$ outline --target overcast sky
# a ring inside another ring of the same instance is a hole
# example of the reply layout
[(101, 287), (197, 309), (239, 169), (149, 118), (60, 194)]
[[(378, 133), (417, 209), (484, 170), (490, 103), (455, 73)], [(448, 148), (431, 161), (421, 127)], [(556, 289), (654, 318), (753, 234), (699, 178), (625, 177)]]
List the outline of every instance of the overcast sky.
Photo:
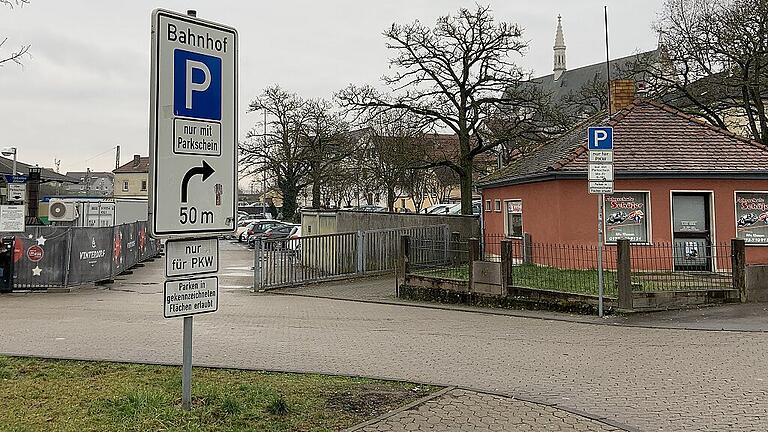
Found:
[[(109, 170), (114, 169), (114, 146), (121, 145), (123, 164), (134, 154), (148, 155), (148, 112), (150, 41), (150, 13), (156, 7), (182, 11), (197, 9), (198, 16), (238, 28), (240, 39), (240, 138), (257, 121), (256, 114), (245, 114), (247, 103), (265, 87), (276, 83), (305, 97), (331, 97), (335, 91), (351, 83), (376, 83), (387, 70), (389, 56), (381, 32), (394, 22), (403, 23), (417, 19), (431, 26), (438, 16), (452, 13), (461, 7), (474, 7), (475, 1), (449, 0), (374, 0), (188, 1), (32, 0), (30, 4), (13, 10), (0, 7), (0, 40), (9, 37), (1, 56), (21, 44), (31, 44), (31, 57), (25, 59), (23, 68), (7, 64), (0, 69), (0, 124), (3, 146), (18, 146), (20, 161), (51, 167), (55, 158), (61, 159), (61, 172), (86, 169)], [(557, 14), (562, 14), (569, 69), (604, 60), (602, 1), (585, 0), (489, 1), (497, 19), (520, 24), (531, 47), (518, 64), (540, 76), (551, 72)], [(655, 48), (657, 38), (651, 28), (663, 0), (615, 0), (608, 2), (612, 58)]]

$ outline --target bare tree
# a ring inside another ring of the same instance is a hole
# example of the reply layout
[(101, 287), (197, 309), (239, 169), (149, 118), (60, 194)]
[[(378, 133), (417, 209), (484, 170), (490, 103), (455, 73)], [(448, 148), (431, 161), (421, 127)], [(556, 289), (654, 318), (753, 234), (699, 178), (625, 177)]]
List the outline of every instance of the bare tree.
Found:
[(521, 54), (527, 45), (523, 39), (521, 29), (515, 24), (495, 21), (489, 7), (477, 6), (474, 10), (460, 9), (456, 15), (439, 17), (434, 28), (427, 28), (418, 21), (405, 25), (394, 24), (383, 34), (387, 41), (387, 47), (397, 53), (389, 62), (396, 71), (394, 75), (382, 78), (392, 94), (382, 94), (370, 86), (351, 86), (336, 94), (344, 106), (358, 112), (369, 110), (403, 110), (418, 116), (423, 124), (448, 129), (458, 136), (457, 158), (434, 161), (435, 166), (447, 166), (459, 176), (461, 188), (462, 214), (472, 214), (473, 172), (473, 161), (477, 156), (498, 146), (503, 142), (495, 139), (488, 141), (481, 131), (486, 120), (499, 111), (527, 105), (531, 102), (523, 91), (507, 92), (509, 88), (518, 89), (527, 75), (509, 58), (514, 54)]
[(277, 86), (266, 88), (263, 93), (250, 103), (248, 112), (265, 110), (269, 117), (266, 133), (263, 131), (264, 123), (259, 123), (247, 134), (246, 141), (240, 145), (241, 162), (241, 173), (248, 174), (268, 173), (274, 180), (281, 193), (283, 201), (283, 218), (290, 220), (295, 218), (298, 196), (302, 189), (308, 185), (309, 160), (304, 139), (309, 122), (306, 102), (296, 95), (288, 92)]
[(352, 154), (357, 143), (350, 135), (348, 125), (341, 116), (333, 111), (333, 106), (329, 101), (322, 99), (308, 100), (304, 105), (306, 124), (301, 130), (301, 144), (304, 148), (303, 154), (308, 165), (308, 174), (312, 188), (312, 208), (319, 208), (324, 207), (321, 198), (321, 191), (324, 185), (338, 170), (340, 163)]
[[(11, 62), (22, 66), (22, 58), (29, 53), (31, 45), (27, 44), (28, 45), (21, 45), (20, 47), (6, 55), (0, 55), (0, 67), (4, 66), (5, 63)], [(0, 6), (6, 6), (12, 9), (16, 6), (21, 7), (29, 3), (29, 0), (0, 0)], [(8, 41), (8, 37), (4, 37), (0, 36), (0, 50), (2, 50)]]
[(386, 192), (388, 209), (393, 212), (397, 191), (404, 192), (411, 179), (423, 159), (427, 143), (422, 129), (417, 118), (407, 112), (403, 113), (392, 111), (372, 118), (368, 125), (370, 133), (365, 152), (363, 152), (370, 181), (377, 188), (382, 189)]
[[(666, 61), (637, 65), (651, 76), (652, 91), (659, 97), (722, 128), (733, 128), (743, 127), (750, 137), (763, 143), (768, 143), (768, 115), (765, 104), (768, 99), (768, 3), (764, 0), (667, 0), (656, 28), (660, 33)], [(733, 119), (741, 117), (745, 120), (742, 125), (734, 124)]]

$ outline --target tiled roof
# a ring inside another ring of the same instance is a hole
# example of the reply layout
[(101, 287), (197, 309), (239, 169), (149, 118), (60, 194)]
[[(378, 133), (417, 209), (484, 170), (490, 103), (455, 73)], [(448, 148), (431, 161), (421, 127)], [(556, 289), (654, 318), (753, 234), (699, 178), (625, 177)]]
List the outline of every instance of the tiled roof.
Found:
[[(49, 181), (71, 183), (77, 183), (79, 179), (72, 178), (58, 173), (50, 169), (45, 168), (41, 168), (41, 181)], [(13, 174), (13, 163), (12, 159), (0, 156), (0, 175)], [(17, 161), (16, 174), (29, 175), (29, 168), (38, 168), (39, 167)]]
[(114, 170), (113, 169), (113, 173), (149, 173), (149, 157), (141, 157), (137, 159), (131, 159), (130, 161)]
[(523, 156), (509, 166), (481, 180), (482, 186), (528, 181), (533, 178), (559, 173), (585, 177), (588, 163), (586, 143), (588, 126), (609, 125), (614, 127), (614, 168), (616, 177), (644, 176), (648, 177), (670, 175), (699, 177), (748, 174), (768, 174), (768, 147), (722, 129), (717, 128), (666, 105), (647, 100), (638, 100), (609, 119), (605, 113), (599, 114), (577, 125), (562, 136), (542, 146), (540, 150)]

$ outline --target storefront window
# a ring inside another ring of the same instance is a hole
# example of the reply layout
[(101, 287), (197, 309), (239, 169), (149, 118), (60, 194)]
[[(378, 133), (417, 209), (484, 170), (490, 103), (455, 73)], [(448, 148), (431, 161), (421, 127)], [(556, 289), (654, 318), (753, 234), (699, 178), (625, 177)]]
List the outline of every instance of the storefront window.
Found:
[(738, 192), (735, 194), (736, 232), (736, 237), (744, 240), (746, 244), (768, 244), (768, 192)]
[(605, 211), (604, 215), (605, 227), (605, 240), (609, 243), (614, 243), (620, 239), (626, 239), (634, 243), (648, 243), (649, 236), (648, 209), (648, 192), (617, 192), (612, 195), (605, 195)]
[(511, 200), (505, 202), (506, 206), (505, 234), (509, 237), (522, 237), (523, 233), (522, 222), (522, 200)]

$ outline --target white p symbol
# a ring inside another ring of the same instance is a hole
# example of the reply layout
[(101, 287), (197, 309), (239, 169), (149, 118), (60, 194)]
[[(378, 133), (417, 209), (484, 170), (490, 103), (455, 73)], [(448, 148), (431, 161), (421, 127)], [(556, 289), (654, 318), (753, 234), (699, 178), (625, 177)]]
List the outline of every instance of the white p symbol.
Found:
[(600, 143), (608, 138), (608, 134), (606, 130), (601, 129), (597, 129), (596, 131), (595, 129), (595, 147), (600, 147)]
[[(198, 61), (187, 59), (186, 64), (186, 109), (191, 110), (192, 108), (192, 91), (203, 92), (208, 89), (211, 82), (211, 74), (209, 69), (206, 64)], [(204, 76), (203, 82), (199, 83), (195, 83), (192, 78), (194, 69), (202, 71)]]

